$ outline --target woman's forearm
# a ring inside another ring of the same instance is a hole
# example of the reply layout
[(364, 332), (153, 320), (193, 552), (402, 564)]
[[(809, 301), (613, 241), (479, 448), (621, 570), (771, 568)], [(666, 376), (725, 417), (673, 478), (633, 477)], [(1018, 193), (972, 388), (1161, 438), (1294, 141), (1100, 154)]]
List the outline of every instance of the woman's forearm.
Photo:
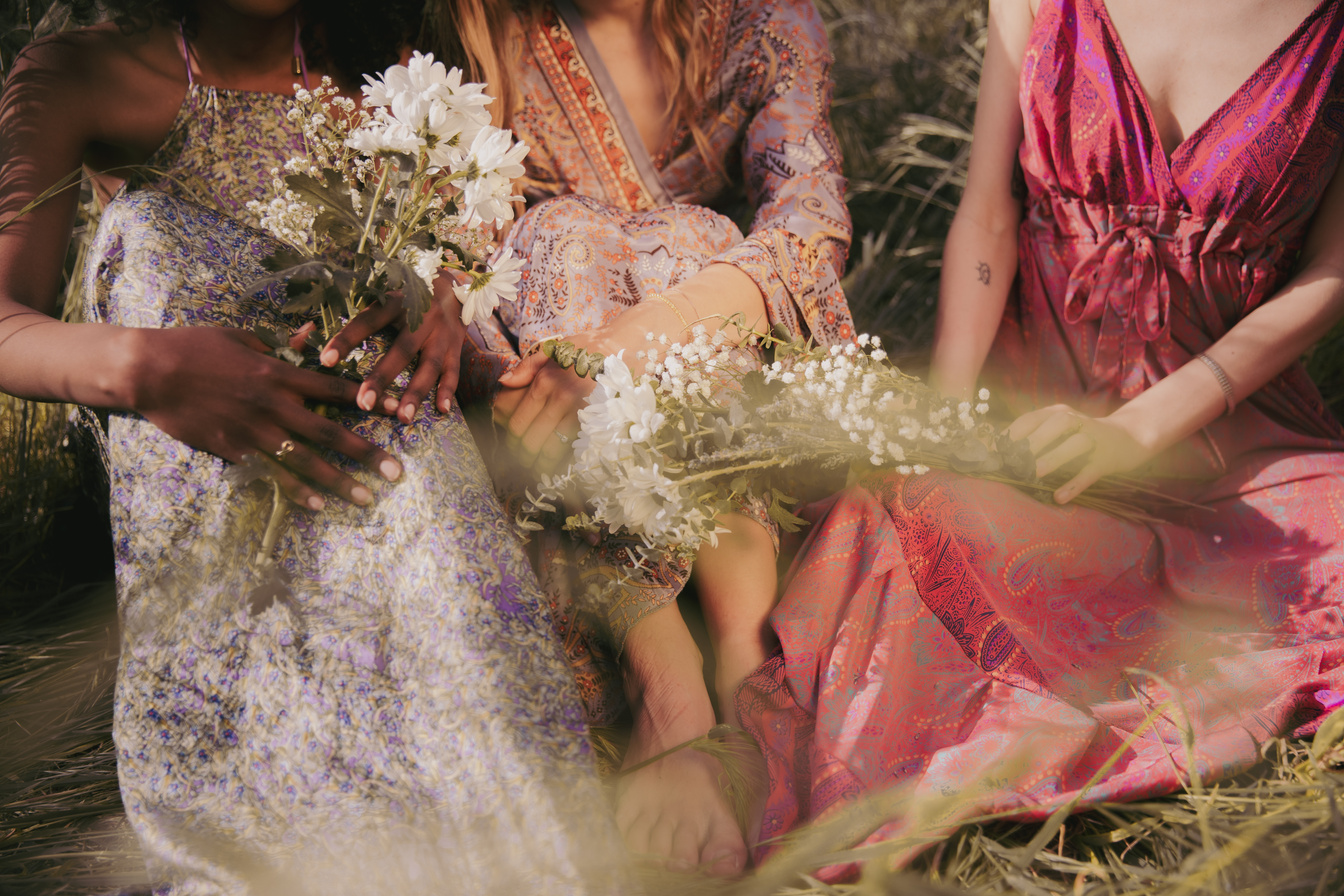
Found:
[[(1226, 375), (1234, 404), (1244, 400), (1286, 369), (1344, 314), (1344, 272), (1323, 264), (1307, 267), (1279, 293), (1246, 316), (1205, 352)], [(1156, 453), (1182, 440), (1227, 412), (1227, 397), (1214, 371), (1197, 357), (1109, 415), (1112, 421), (1124, 426), (1140, 442)]]
[(97, 323), (69, 323), (58, 321), (41, 312), (13, 302), (6, 302), (0, 312), (0, 391), (35, 400), (65, 401), (100, 408), (135, 409), (138, 389), (135, 375), (149, 347), (143, 333), (132, 329)]
[(770, 328), (764, 301), (754, 281), (739, 269), (729, 264), (712, 264), (681, 283), (626, 310), (593, 334), (595, 338), (583, 340), (587, 347), (606, 353), (613, 353), (622, 349), (631, 354), (645, 347), (647, 334), (651, 333), (656, 337), (666, 335), (671, 342), (689, 343), (695, 326), (703, 325), (710, 334), (727, 327), (729, 337), (738, 342), (747, 336), (728, 324), (731, 319), (739, 318), (749, 330), (768, 332)]
[(986, 224), (969, 214), (959, 212), (950, 228), (945, 248), (930, 374), (931, 385), (948, 395), (967, 398), (971, 394), (995, 336), (1016, 271), (1017, 263), (1017, 223), (1012, 217)]

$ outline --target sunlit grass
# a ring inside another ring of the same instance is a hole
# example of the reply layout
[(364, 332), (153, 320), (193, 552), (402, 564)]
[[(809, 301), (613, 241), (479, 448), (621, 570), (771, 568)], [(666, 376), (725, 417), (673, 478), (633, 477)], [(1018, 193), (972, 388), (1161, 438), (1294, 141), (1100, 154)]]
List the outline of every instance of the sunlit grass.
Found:
[[(26, 403), (0, 396), (0, 671), (0, 893), (103, 893), (143, 887), (143, 866), (121, 818), (110, 726), (115, 647), (113, 599), (106, 587), (58, 591), (53, 570), (40, 568), (55, 511), (69, 501), (78, 480), (64, 407)], [(1330, 896), (1344, 892), (1344, 820), (1337, 806), (1343, 776), (1302, 742), (1278, 740), (1265, 745), (1265, 761), (1251, 773), (1192, 792), (1150, 802), (1100, 807), (1066, 819), (1057, 829), (1000, 821), (970, 825), (925, 850), (905, 870), (889, 871), (881, 848), (870, 851), (863, 881), (828, 887), (806, 879), (814, 864), (776, 865), (736, 882), (649, 871), (644, 878), (651, 895), (781, 893), (840, 896), (1000, 893), (1071, 896), (1220, 894)], [(963, 183), (984, 23), (983, 3), (964, 0), (819, 0), (836, 54), (835, 125), (845, 152), (856, 235), (846, 287), (861, 330), (880, 333), (899, 359), (916, 367), (929, 342), (943, 238)], [(1343, 328), (1310, 355), (1310, 370), (1337, 409), (1344, 406)], [(0, 20), (0, 67), (6, 66), (49, 4), (35, 1), (11, 5)], [(55, 547), (72, 555), (82, 549), (73, 543)]]

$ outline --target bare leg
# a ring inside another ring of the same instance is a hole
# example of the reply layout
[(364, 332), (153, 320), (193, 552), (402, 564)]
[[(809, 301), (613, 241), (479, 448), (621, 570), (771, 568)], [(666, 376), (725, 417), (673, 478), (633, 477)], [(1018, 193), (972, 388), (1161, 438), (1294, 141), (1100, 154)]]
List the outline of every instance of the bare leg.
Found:
[(738, 687), (745, 678), (763, 663), (776, 642), (767, 619), (776, 602), (776, 553), (769, 533), (755, 519), (739, 514), (730, 514), (720, 520), (730, 533), (720, 535), (717, 547), (706, 546), (698, 554), (695, 565), (699, 595), (716, 661), (715, 687), (721, 718), (727, 724), (738, 725), (733, 698)]
[[(622, 778), (617, 790), (617, 820), (632, 853), (665, 857), (673, 869), (701, 868), (715, 874), (734, 874), (744, 869), (747, 855), (744, 839), (720, 783), (721, 768), (715, 759), (692, 749), (681, 749)], [(674, 602), (650, 614), (632, 629), (627, 639), (623, 663), (627, 693), (634, 712), (634, 727), (624, 766), (629, 767), (707, 732), (716, 723), (702, 673), (702, 658)]]

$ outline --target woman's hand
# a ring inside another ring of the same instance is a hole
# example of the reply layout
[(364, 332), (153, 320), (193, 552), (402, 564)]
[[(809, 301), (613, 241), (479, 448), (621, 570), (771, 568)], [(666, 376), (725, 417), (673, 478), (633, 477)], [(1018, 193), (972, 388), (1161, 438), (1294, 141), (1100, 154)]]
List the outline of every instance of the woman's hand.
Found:
[[(399, 333), (387, 352), (374, 365), (369, 375), (359, 387), (356, 403), (361, 409), (395, 413), (403, 423), (412, 423), (422, 402), (431, 390), (436, 390), (436, 407), (446, 413), (451, 406), (458, 381), (462, 346), (466, 336), (466, 327), (461, 321), (461, 304), (452, 291), (451, 277), (444, 272), (435, 280), (433, 301), (419, 327), (413, 331), (408, 328), (404, 311), (398, 302), (378, 303), (367, 308), (350, 321), (323, 348), (319, 359), (326, 367), (334, 366), (367, 338), (387, 326), (397, 325)], [(418, 362), (405, 391), (400, 397), (390, 394), (387, 387), (417, 358)]]
[[(592, 379), (580, 376), (539, 352), (535, 352), (499, 378), (502, 387), (493, 404), (493, 416), (496, 424), (506, 427), (510, 444), (520, 455), (523, 463), (545, 473), (555, 470), (569, 451), (571, 442), (579, 430), (577, 414), (596, 385)], [(592, 351), (597, 341), (583, 333), (569, 339), (576, 344)]]
[(321, 457), (320, 449), (329, 449), (346, 456), (394, 481), (403, 470), (394, 456), (304, 406), (307, 400), (336, 404), (353, 404), (359, 385), (338, 377), (301, 369), (269, 355), (269, 349), (248, 331), (211, 327), (186, 327), (130, 331), (138, 344), (130, 374), (133, 391), (132, 408), (173, 438), (236, 463), (255, 453), (276, 460), (276, 478), (288, 498), (315, 511), (325, 503), (313, 485), (363, 506), (373, 501), (371, 490)]
[(1056, 503), (1065, 504), (1104, 476), (1127, 472), (1151, 459), (1158, 452), (1113, 415), (1103, 418), (1090, 417), (1064, 405), (1054, 405), (1023, 414), (1008, 427), (1008, 435), (1015, 440), (1025, 439), (1037, 460), (1036, 475), (1043, 477), (1069, 464), (1081, 461), (1082, 465), (1072, 477), (1054, 492)]

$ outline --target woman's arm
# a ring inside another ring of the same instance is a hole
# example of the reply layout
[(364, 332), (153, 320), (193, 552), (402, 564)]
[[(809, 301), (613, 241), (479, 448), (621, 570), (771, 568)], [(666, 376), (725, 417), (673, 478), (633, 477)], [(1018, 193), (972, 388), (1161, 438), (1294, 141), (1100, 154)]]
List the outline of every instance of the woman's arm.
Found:
[(304, 407), (304, 401), (353, 402), (357, 385), (292, 366), (268, 355), (266, 347), (248, 332), (212, 328), (132, 329), (94, 323), (64, 323), (53, 318), (78, 192), (71, 188), (25, 212), (25, 207), (92, 155), (120, 152), (143, 159), (162, 139), (181, 99), (181, 87), (163, 73), (152, 52), (129, 52), (109, 28), (60, 36), (31, 46), (18, 58), (0, 101), (0, 222), (7, 222), (0, 232), (0, 389), (18, 396), (137, 411), (178, 440), (236, 462), (247, 453), (273, 454), (288, 440), (302, 441), (277, 474), (290, 497), (309, 507), (321, 506), (321, 499), (309, 482), (363, 504), (372, 498), (365, 487), (321, 458), (310, 445), (334, 449), (396, 478), (400, 467), (390, 455)]
[(1020, 201), (1013, 195), (1014, 169), (1024, 130), (1018, 98), (1019, 74), (1033, 19), (1028, 0), (992, 0), (989, 9), (988, 41), (982, 71), (966, 187), (945, 244), (930, 378), (933, 385), (948, 395), (969, 398), (996, 333), (1017, 269), (1017, 233), (1021, 215)]
[[(1228, 404), (1221, 385), (1210, 367), (1196, 358), (1103, 418), (1094, 419), (1060, 406), (1036, 410), (1016, 420), (1008, 430), (1014, 438), (1027, 438), (1038, 459), (1038, 474), (1043, 475), (1084, 456), (1088, 458), (1077, 474), (1055, 492), (1056, 501), (1066, 503), (1102, 476), (1124, 472), (1139, 466), (1226, 413)], [(1344, 168), (1334, 173), (1315, 215), (1303, 252), (1299, 271), (1284, 288), (1237, 323), (1205, 352), (1227, 376), (1233, 401), (1240, 402), (1281, 373), (1344, 315)]]
[[(755, 112), (746, 126), (742, 155), (748, 197), (756, 211), (747, 239), (713, 259), (704, 269), (666, 292), (663, 301), (646, 301), (631, 308), (601, 329), (572, 335), (574, 341), (592, 350), (612, 353), (624, 349), (629, 356), (645, 347), (646, 333), (665, 334), (675, 341), (689, 340), (689, 327), (699, 322), (712, 332), (736, 315), (757, 329), (779, 326), (796, 336), (812, 336), (825, 343), (853, 337), (852, 320), (839, 285), (851, 233), (838, 147), (829, 120), (831, 58), (821, 18), (809, 0), (780, 0), (763, 11), (749, 39), (789, 50), (771, 54), (775, 67), (761, 78)], [(593, 386), (541, 357), (530, 356), (499, 380), (504, 387), (495, 402), (496, 419), (505, 425), (526, 458), (548, 469), (566, 454), (565, 446), (552, 433), (572, 434), (577, 430), (576, 415)]]
[[(846, 183), (841, 170), (841, 152), (830, 121), (833, 63), (824, 23), (811, 0), (778, 0), (765, 5), (747, 40), (766, 51), (752, 58), (768, 60), (769, 69), (759, 76), (754, 112), (746, 126), (742, 149), (742, 176), (754, 215), (746, 239), (717, 256), (708, 268), (670, 292), (683, 294), (696, 317), (720, 314), (720, 302), (732, 305), (730, 312), (744, 311), (748, 303), (755, 314), (744, 314), (747, 323), (764, 329), (779, 328), (796, 337), (810, 336), (824, 345), (854, 338), (853, 322), (840, 285), (853, 229), (844, 197)], [(707, 276), (725, 266), (739, 275), (730, 281)]]

